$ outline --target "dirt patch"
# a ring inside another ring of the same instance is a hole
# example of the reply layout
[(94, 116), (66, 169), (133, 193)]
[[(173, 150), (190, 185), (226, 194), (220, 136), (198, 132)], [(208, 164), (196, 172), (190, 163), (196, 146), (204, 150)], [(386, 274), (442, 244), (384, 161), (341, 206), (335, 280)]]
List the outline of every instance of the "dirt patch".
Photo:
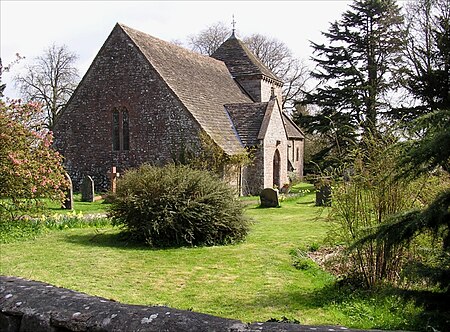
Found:
[(309, 252), (307, 253), (308, 257), (318, 264), (322, 269), (336, 276), (340, 276), (344, 275), (349, 268), (348, 262), (348, 258), (345, 253), (343, 247), (339, 246), (334, 247), (322, 247), (315, 251)]

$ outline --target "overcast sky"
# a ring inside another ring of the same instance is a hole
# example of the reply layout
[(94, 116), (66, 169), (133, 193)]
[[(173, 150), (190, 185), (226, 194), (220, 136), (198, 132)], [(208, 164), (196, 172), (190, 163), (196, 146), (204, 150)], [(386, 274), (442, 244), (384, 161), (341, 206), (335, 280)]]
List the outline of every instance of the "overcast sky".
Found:
[(351, 2), (343, 0), (252, 1), (21, 1), (1, 0), (1, 57), (4, 66), (14, 60), (16, 52), (27, 58), (13, 67), (10, 73), (4, 73), (2, 80), (7, 83), (6, 96), (13, 98), (19, 97), (10, 80), (21, 68), (53, 43), (67, 45), (70, 50), (78, 54), (79, 58), (76, 64), (82, 77), (95, 56), (117, 22), (121, 23), (167, 41), (185, 41), (188, 35), (199, 33), (203, 29), (220, 21), (230, 25), (234, 13), (237, 32), (243, 36), (258, 33), (284, 41), (298, 58), (307, 59), (312, 55), (309, 40), (322, 41), (320, 32), (328, 29), (329, 23), (338, 19)]

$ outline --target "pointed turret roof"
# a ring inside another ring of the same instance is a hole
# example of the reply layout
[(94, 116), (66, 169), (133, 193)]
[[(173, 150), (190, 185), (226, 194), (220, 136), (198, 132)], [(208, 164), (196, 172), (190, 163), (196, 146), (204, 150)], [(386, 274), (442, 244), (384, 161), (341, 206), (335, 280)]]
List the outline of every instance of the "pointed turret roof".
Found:
[(234, 33), (210, 56), (216, 59), (224, 62), (233, 77), (236, 78), (244, 76), (262, 75), (268, 78), (274, 80), (281, 84), (282, 84), (282, 80), (280, 79), (267, 68), (248, 48), (242, 41), (237, 38)]

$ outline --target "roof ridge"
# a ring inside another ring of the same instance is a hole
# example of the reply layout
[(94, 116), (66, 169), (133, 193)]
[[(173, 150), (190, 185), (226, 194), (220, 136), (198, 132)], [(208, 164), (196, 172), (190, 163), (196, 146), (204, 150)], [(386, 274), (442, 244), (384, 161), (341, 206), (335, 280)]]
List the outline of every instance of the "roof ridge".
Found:
[(172, 47), (177, 50), (186, 54), (189, 54), (189, 56), (193, 56), (199, 59), (200, 59), (213, 62), (223, 63), (223, 61), (219, 60), (203, 54), (193, 51), (169, 41), (159, 38), (145, 32), (130, 27), (126, 25), (121, 23), (116, 23), (128, 34), (126, 30), (130, 30), (135, 33), (144, 35), (150, 39), (154, 39), (171, 47)]

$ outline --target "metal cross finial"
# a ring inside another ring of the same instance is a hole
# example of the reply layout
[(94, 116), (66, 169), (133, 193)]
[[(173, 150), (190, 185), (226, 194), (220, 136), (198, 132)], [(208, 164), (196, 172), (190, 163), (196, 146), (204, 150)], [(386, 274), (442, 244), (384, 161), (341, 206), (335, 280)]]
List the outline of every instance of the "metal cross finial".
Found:
[(232, 31), (233, 36), (235, 33), (235, 28), (236, 22), (234, 18), (234, 13), (232, 16), (232, 20), (231, 24), (232, 22), (232, 28), (233, 26)]

